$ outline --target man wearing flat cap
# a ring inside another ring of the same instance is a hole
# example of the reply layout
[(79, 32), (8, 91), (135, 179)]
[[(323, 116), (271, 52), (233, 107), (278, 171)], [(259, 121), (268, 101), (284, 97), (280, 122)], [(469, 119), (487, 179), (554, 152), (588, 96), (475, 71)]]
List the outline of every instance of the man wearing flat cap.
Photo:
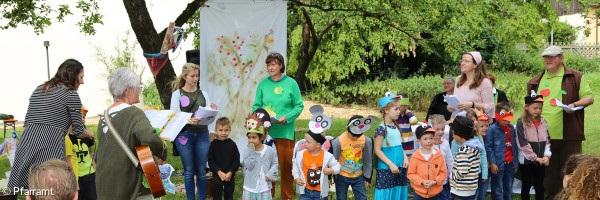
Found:
[(589, 84), (583, 76), (582, 72), (574, 70), (564, 65), (563, 49), (558, 46), (550, 46), (545, 49), (542, 54), (546, 70), (540, 74), (534, 77), (527, 83), (528, 91), (534, 90), (548, 100), (544, 102), (542, 115), (548, 123), (548, 130), (551, 140), (551, 147), (553, 154), (550, 160), (550, 165), (546, 168), (544, 185), (547, 199), (553, 199), (562, 188), (562, 181), (563, 179), (561, 171), (566, 160), (573, 154), (578, 154), (582, 152), (582, 141), (585, 140), (584, 131), (584, 109), (573, 111), (569, 111), (557, 106), (556, 102), (559, 101), (571, 108), (581, 107), (585, 108), (594, 102)]

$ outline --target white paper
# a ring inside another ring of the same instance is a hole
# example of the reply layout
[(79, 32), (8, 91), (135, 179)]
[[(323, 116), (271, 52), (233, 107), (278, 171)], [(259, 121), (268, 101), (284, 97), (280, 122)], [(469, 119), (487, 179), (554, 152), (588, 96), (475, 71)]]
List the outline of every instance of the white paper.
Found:
[(175, 141), (174, 140), (186, 124), (189, 123), (188, 119), (190, 119), (192, 115), (192, 113), (183, 112), (179, 112), (174, 116), (173, 116), (171, 120), (167, 125), (160, 135), (161, 138), (167, 138), (171, 141)]
[(197, 111), (197, 115), (194, 117), (202, 119), (198, 122), (198, 125), (208, 125), (212, 123), (215, 119), (217, 114), (218, 114), (218, 110), (212, 110), (212, 108), (200, 107)]
[(152, 126), (152, 127), (162, 129), (168, 121), (170, 115), (174, 113), (173, 112), (172, 110), (161, 110), (159, 111), (155, 109), (150, 109), (143, 112), (145, 113), (147, 118), (149, 119)]
[(557, 106), (563, 108), (563, 110), (570, 111), (576, 111), (584, 108), (582, 107), (584, 106), (580, 106), (573, 108), (571, 108), (567, 105), (563, 104), (560, 100), (556, 99), (556, 102)]
[(454, 117), (459, 111), (458, 104), (462, 103), (461, 102), (458, 96), (454, 95), (444, 95), (444, 101), (448, 103), (448, 105), (449, 105), (455, 109), (455, 110), (452, 114)]

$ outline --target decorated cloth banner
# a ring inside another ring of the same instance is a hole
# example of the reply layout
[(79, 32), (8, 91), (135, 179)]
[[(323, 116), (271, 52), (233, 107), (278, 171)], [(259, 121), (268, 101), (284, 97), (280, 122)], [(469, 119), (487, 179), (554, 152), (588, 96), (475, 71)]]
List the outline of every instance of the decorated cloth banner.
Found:
[[(287, 35), (287, 1), (245, 1), (208, 1), (200, 12), (200, 78), (202, 90), (206, 91), (212, 102), (219, 106), (219, 117), (224, 116), (230, 118), (232, 124), (230, 137), (241, 147), (247, 145), (246, 131), (244, 126), (247, 114), (253, 112), (252, 108), (258, 83), (269, 76), (265, 62), (267, 55), (274, 51), (281, 53), (286, 59)], [(209, 130), (214, 130), (214, 123), (209, 126)], [(238, 148), (242, 151), (246, 148)]]

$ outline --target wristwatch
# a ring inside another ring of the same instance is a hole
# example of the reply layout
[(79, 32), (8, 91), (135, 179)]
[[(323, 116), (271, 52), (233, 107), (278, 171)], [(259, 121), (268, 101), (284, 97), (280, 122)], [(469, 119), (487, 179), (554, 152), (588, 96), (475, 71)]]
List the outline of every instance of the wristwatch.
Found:
[(475, 105), (473, 101), (472, 103), (472, 107), (473, 109)]

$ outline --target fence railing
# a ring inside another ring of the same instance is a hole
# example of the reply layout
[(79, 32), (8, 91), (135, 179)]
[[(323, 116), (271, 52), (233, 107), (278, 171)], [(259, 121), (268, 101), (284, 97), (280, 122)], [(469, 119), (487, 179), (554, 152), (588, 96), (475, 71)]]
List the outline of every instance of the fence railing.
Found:
[(565, 51), (573, 54), (577, 54), (583, 56), (591, 58), (599, 58), (600, 56), (600, 44), (596, 43), (584, 43), (580, 44), (574, 43), (575, 44), (565, 43), (556, 43), (555, 45), (559, 46)]

